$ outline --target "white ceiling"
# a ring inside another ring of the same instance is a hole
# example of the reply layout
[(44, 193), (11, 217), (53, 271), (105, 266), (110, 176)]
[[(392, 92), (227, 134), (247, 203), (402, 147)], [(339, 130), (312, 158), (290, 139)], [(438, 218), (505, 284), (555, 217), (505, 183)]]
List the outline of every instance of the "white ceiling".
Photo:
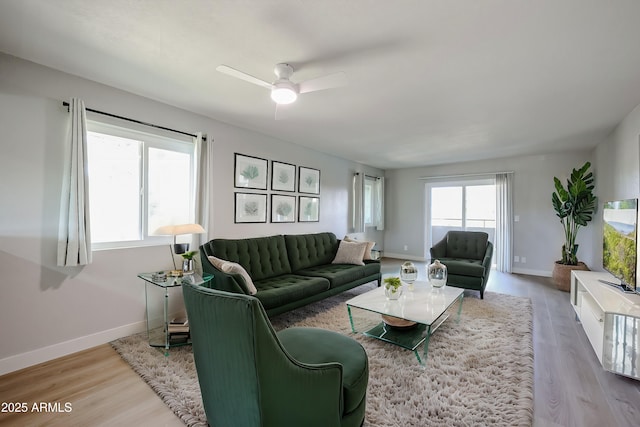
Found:
[[(417, 0), (413, 1), (337, 0), (252, 0), (0, 0), (0, 51), (307, 147), (385, 169), (570, 150), (596, 146), (640, 101), (640, 0)], [(350, 82), (346, 87), (302, 95), (296, 103), (278, 113), (280, 120), (274, 120), (274, 105), (267, 90), (217, 72), (214, 68), (222, 63), (269, 81), (274, 80), (273, 67), (277, 62), (289, 62), (295, 69), (294, 82), (344, 70)]]

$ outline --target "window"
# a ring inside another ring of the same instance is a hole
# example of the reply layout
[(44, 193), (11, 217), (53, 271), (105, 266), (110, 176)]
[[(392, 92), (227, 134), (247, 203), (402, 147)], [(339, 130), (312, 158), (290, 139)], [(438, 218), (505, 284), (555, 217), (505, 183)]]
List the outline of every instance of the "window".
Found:
[(364, 195), (363, 199), (364, 221), (365, 226), (374, 226), (374, 195), (375, 178), (367, 176), (365, 176), (364, 181)]
[(428, 197), (430, 208), (427, 212), (429, 216), (427, 220), (431, 246), (443, 238), (449, 230), (483, 231), (488, 233), (491, 241), (494, 241), (496, 221), (496, 188), (494, 179), (476, 179), (463, 182), (440, 182), (428, 184)]
[(151, 235), (155, 229), (163, 225), (193, 222), (194, 166), (193, 143), (92, 121), (88, 125), (88, 151), (87, 155), (89, 175), (90, 225), (93, 249), (135, 246), (143, 246), (166, 243), (169, 238)]
[(462, 201), (462, 187), (456, 186), (454, 187), (434, 187), (431, 191), (431, 226), (462, 227), (463, 210)]
[(365, 175), (363, 185), (362, 210), (363, 208), (363, 221), (365, 227), (374, 227), (379, 230), (384, 230), (384, 177), (374, 177)]

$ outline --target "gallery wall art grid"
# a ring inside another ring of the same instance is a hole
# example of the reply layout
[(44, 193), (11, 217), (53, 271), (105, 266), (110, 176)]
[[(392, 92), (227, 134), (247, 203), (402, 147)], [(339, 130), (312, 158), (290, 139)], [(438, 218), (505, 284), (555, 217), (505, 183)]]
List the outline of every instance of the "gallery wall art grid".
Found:
[(294, 164), (238, 153), (234, 153), (234, 188), (244, 190), (256, 190), (260, 191), (234, 191), (234, 223), (266, 223), (268, 215), (271, 223), (319, 222), (320, 216), (320, 170), (304, 166), (298, 166)]

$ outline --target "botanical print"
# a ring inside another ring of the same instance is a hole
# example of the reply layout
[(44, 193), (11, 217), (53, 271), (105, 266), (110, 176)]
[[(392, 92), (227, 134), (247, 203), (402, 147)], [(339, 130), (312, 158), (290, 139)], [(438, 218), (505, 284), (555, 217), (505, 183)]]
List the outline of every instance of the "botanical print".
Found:
[(320, 194), (320, 171), (316, 169), (309, 168), (303, 167), (299, 167), (299, 192), (303, 193)]
[(291, 192), (295, 191), (295, 174), (296, 166), (291, 164), (274, 161), (272, 161), (272, 178), (271, 189), (277, 191), (286, 191)]
[(313, 197), (299, 196), (299, 216), (298, 220), (301, 222), (319, 222), (319, 197)]
[(235, 188), (242, 188), (267, 189), (267, 184), (268, 160), (236, 153), (235, 154), (235, 166), (234, 170), (235, 178)]
[(272, 194), (271, 197), (271, 222), (295, 222), (295, 200), (296, 200), (294, 196), (287, 196)]
[(235, 193), (235, 223), (261, 223), (266, 222), (266, 208), (267, 198), (266, 194), (240, 193)]

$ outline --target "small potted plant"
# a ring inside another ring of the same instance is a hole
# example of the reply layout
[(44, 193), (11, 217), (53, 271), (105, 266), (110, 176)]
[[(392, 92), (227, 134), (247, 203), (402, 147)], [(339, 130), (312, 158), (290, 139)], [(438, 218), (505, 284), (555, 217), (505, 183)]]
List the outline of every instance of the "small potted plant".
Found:
[(182, 271), (184, 275), (193, 274), (194, 272), (194, 262), (195, 264), (194, 256), (199, 252), (197, 251), (188, 251), (180, 255), (184, 258), (183, 259)]
[(388, 277), (383, 280), (385, 288), (385, 294), (387, 298), (391, 300), (395, 300), (399, 299), (402, 294), (402, 283), (399, 277)]

